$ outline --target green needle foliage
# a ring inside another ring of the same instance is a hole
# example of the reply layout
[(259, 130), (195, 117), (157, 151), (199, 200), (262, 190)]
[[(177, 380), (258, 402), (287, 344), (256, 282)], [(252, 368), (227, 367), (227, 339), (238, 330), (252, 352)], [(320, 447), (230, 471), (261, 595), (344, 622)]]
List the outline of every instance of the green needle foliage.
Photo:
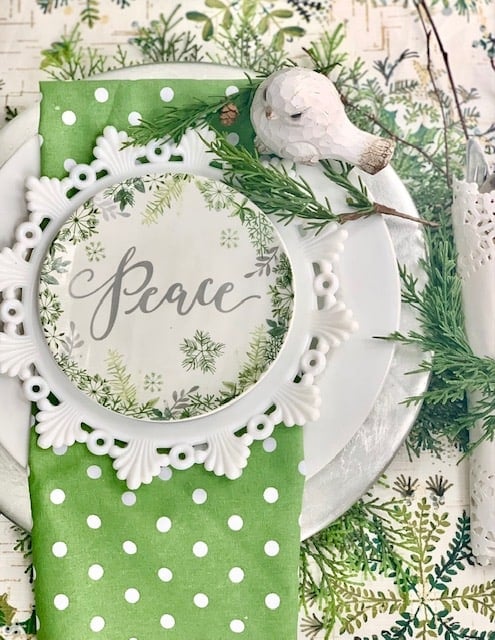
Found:
[(232, 103), (236, 105), (240, 112), (247, 112), (255, 89), (261, 81), (249, 77), (249, 86), (241, 87), (236, 94), (226, 97), (213, 98), (209, 101), (197, 99), (192, 103), (178, 107), (169, 105), (164, 107), (162, 113), (150, 121), (143, 120), (131, 130), (131, 145), (145, 145), (152, 140), (164, 138), (171, 138), (175, 143), (179, 141), (188, 129), (206, 125), (216, 128), (220, 127), (219, 115), (223, 107)]
[(339, 220), (341, 216), (333, 213), (329, 202), (323, 205), (317, 201), (311, 188), (307, 182), (301, 178), (296, 179), (289, 176), (285, 169), (265, 166), (261, 163), (256, 153), (252, 153), (244, 148), (230, 144), (225, 137), (220, 135), (209, 145), (211, 150), (222, 160), (224, 172), (223, 180), (229, 185), (247, 197), (267, 214), (275, 216), (287, 224), (298, 218), (306, 222), (307, 228), (320, 230), (330, 222)]
[(324, 175), (332, 182), (347, 192), (347, 205), (353, 210), (345, 212), (334, 212), (329, 200), (325, 199), (324, 203), (319, 202), (309, 184), (302, 177), (292, 178), (282, 164), (277, 167), (267, 166), (261, 162), (255, 151), (251, 152), (241, 146), (233, 146), (221, 133), (209, 146), (222, 162), (224, 172), (223, 179), (226, 183), (250, 199), (266, 214), (273, 215), (286, 225), (296, 220), (303, 220), (305, 229), (319, 232), (327, 225), (332, 222), (342, 223), (379, 213), (383, 213), (408, 218), (408, 216), (395, 210), (373, 202), (369, 197), (365, 186), (359, 178), (357, 187), (349, 176), (352, 166), (345, 163), (322, 161)]
[[(427, 268), (430, 277), (423, 290), (418, 290), (417, 283), (405, 269), (401, 269), (404, 300), (417, 311), (421, 329), (407, 334), (393, 333), (391, 338), (406, 344), (416, 344), (426, 353), (432, 352), (432, 356), (421, 363), (420, 370), (431, 372), (433, 383), (421, 397), (408, 399), (409, 403), (424, 400), (430, 421), (433, 416), (436, 422), (441, 416), (440, 412), (435, 413), (433, 408), (440, 405), (456, 412), (450, 411), (449, 419), (440, 424), (444, 434), (451, 440), (466, 448), (466, 435), (464, 431), (472, 426), (477, 419), (481, 421), (481, 436), (468, 446), (473, 447), (483, 440), (492, 439), (495, 432), (495, 418), (492, 414), (495, 410), (495, 361), (489, 358), (481, 358), (473, 354), (466, 338), (463, 323), (460, 283), (455, 271), (455, 263), (451, 255), (451, 244), (445, 241), (438, 243), (436, 254), (429, 253)], [(480, 393), (480, 400), (468, 410), (465, 399), (467, 393)]]

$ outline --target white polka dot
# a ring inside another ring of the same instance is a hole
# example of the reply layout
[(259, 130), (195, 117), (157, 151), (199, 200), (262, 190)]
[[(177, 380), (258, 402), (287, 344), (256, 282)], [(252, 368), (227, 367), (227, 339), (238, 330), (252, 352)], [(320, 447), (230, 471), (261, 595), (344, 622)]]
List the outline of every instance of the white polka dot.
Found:
[(162, 481), (167, 481), (171, 479), (173, 474), (171, 468), (169, 467), (163, 467), (160, 472), (159, 477)]
[(90, 629), (94, 632), (100, 632), (105, 626), (105, 621), (103, 617), (99, 616), (96, 616), (91, 619), (90, 624)]
[(305, 476), (307, 472), (306, 465), (305, 461), (303, 459), (298, 465), (298, 470), (301, 475)]
[(242, 529), (244, 523), (242, 518), (238, 515), (232, 515), (228, 520), (228, 525), (230, 529), (234, 531), (238, 531)]
[(193, 546), (193, 552), (196, 557), (200, 558), (206, 556), (208, 552), (208, 546), (205, 542), (201, 541), (197, 541)]
[(77, 164), (75, 160), (71, 158), (69, 158), (65, 160), (63, 165), (65, 170), (65, 171), (70, 172), (73, 167)]
[(59, 541), (55, 543), (54, 543), (52, 547), (52, 551), (53, 555), (59, 558), (66, 556), (68, 550), (67, 547), (66, 543), (62, 542), (63, 541)]
[(229, 85), (225, 90), (225, 95), (228, 96), (234, 95), (238, 93), (239, 91), (238, 87), (234, 85)]
[(135, 493), (128, 491), (129, 492), (124, 492), (121, 497), (122, 503), (127, 506), (133, 506), (136, 502), (137, 499)]
[(94, 95), (95, 98), (97, 102), (103, 103), (107, 101), (109, 97), (109, 94), (107, 89), (102, 87), (100, 87), (95, 90)]
[(272, 610), (273, 610), (277, 609), (280, 605), (280, 597), (278, 594), (274, 593), (269, 593), (265, 598), (265, 603), (266, 607)]
[(173, 100), (175, 93), (174, 95), (174, 90), (170, 87), (163, 87), (160, 92), (160, 96), (161, 100), (165, 102), (169, 102)]
[(264, 499), (267, 503), (272, 504), (277, 502), (279, 498), (279, 494), (278, 490), (274, 487), (269, 487), (264, 491), (263, 496)]
[(175, 620), (173, 616), (169, 614), (165, 614), (161, 616), (160, 623), (162, 627), (166, 629), (170, 629), (174, 627), (175, 625)]
[(101, 468), (97, 465), (92, 465), (87, 468), (87, 474), (89, 478), (93, 479), (97, 479), (101, 477), (102, 473), (102, 472)]
[(72, 126), (76, 121), (77, 120), (76, 115), (73, 111), (69, 110), (62, 112), (62, 119), (63, 123), (69, 126)]
[(100, 580), (103, 576), (104, 574), (104, 570), (102, 566), (98, 564), (94, 564), (89, 567), (88, 572), (88, 576), (93, 580)]
[(265, 554), (271, 557), (278, 555), (280, 548), (279, 543), (273, 540), (269, 540), (265, 545), (264, 548)]
[(172, 526), (172, 522), (169, 517), (163, 516), (158, 519), (156, 523), (156, 527), (159, 532), (165, 533), (169, 531)]
[(126, 601), (131, 604), (134, 604), (138, 602), (140, 598), (140, 594), (138, 590), (134, 588), (130, 588), (125, 591), (125, 592), (124, 596)]
[(61, 445), (63, 446), (53, 448), (53, 454), (61, 456), (66, 454), (68, 447), (64, 445)]
[(159, 579), (164, 582), (169, 582), (171, 581), (173, 577), (173, 573), (172, 572), (169, 568), (163, 567), (159, 569), (158, 574)]
[(236, 132), (232, 132), (228, 134), (226, 138), (228, 142), (234, 146), (235, 146), (238, 144), (239, 140), (240, 139), (238, 134)]
[(69, 605), (69, 598), (64, 594), (57, 594), (54, 598), (54, 605), (57, 609), (62, 611), (63, 610), (67, 609)]
[(122, 547), (125, 553), (132, 555), (136, 553), (137, 551), (137, 545), (132, 541), (128, 540), (123, 543)]
[(270, 437), (263, 441), (263, 448), (266, 452), (270, 453), (276, 450), (277, 446), (277, 442), (275, 438), (271, 437)]
[(232, 632), (237, 633), (241, 633), (244, 631), (245, 627), (243, 621), (238, 619), (235, 619), (230, 622), (230, 628)]
[(36, 631), (39, 631), (41, 627), (41, 624), (38, 616), (36, 614), (36, 620), (35, 618), (36, 624)]
[(196, 593), (193, 599), (195, 605), (199, 608), (205, 608), (207, 607), (209, 603), (209, 599), (207, 595), (203, 593)]
[(237, 584), (243, 581), (245, 575), (243, 570), (239, 567), (233, 567), (229, 572), (229, 577), (230, 581)]
[(50, 501), (55, 505), (59, 505), (63, 503), (65, 501), (66, 495), (64, 491), (60, 489), (54, 489), (50, 494)]
[(98, 515), (91, 514), (93, 515), (88, 516), (86, 521), (89, 528), (93, 529), (97, 529), (101, 527), (101, 520)]
[(192, 498), (194, 503), (200, 505), (200, 504), (204, 504), (207, 500), (207, 492), (203, 489), (199, 488), (193, 491)]
[(128, 121), (132, 126), (136, 126), (140, 124), (142, 119), (141, 113), (134, 111), (128, 114)]

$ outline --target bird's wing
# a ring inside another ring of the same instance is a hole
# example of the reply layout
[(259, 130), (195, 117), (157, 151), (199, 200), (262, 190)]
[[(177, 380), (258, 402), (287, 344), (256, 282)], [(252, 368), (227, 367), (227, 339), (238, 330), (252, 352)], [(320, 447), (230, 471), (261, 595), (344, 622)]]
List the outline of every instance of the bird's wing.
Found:
[(281, 150), (281, 156), (293, 158), (297, 162), (301, 162), (307, 164), (315, 164), (320, 160), (321, 156), (320, 150), (316, 145), (306, 141), (291, 141), (284, 145)]

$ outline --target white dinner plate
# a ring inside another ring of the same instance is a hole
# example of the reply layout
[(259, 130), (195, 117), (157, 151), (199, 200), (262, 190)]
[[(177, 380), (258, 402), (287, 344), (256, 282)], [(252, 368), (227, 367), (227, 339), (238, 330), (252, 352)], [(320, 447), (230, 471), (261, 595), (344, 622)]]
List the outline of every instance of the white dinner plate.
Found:
[[(420, 392), (427, 383), (427, 375), (402, 376), (417, 365), (421, 355), (400, 347), (394, 348), (392, 343), (374, 339), (398, 328), (404, 330), (415, 323), (408, 308), (400, 311), (400, 294), (396, 262), (397, 258), (417, 274), (417, 261), (423, 252), (421, 233), (413, 223), (374, 217), (347, 224), (349, 235), (342, 258), (337, 268), (345, 303), (351, 308), (359, 324), (359, 330), (333, 354), (320, 383), (324, 400), (320, 420), (305, 427), (305, 443), (307, 474), (302, 517), (302, 538), (311, 535), (339, 515), (359, 497), (392, 458), (414, 420), (416, 409), (399, 403), (406, 397)], [(30, 513), (26, 474), (30, 406), (23, 398), (16, 380), (0, 377), (0, 484), (0, 510), (23, 527), (30, 528)], [(38, 111), (36, 107), (19, 116), (0, 132), (0, 241), (3, 247), (11, 244), (15, 227), (25, 215), (24, 184), (28, 175), (39, 175)], [(238, 78), (242, 75), (239, 70), (211, 65), (172, 64), (147, 66), (112, 72), (110, 78)], [(375, 176), (365, 178), (376, 200), (412, 215), (417, 215), (413, 204), (401, 182), (390, 167)]]

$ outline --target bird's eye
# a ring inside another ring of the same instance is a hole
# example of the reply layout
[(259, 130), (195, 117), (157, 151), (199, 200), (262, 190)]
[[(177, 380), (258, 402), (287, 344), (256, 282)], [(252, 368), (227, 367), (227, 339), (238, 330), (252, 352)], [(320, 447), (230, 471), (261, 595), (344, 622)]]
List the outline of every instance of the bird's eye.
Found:
[(301, 118), (302, 114), (302, 112), (297, 113), (293, 114), (290, 117), (295, 120), (299, 120)]
[(267, 96), (267, 89), (266, 86), (263, 92), (263, 98), (266, 102)]

